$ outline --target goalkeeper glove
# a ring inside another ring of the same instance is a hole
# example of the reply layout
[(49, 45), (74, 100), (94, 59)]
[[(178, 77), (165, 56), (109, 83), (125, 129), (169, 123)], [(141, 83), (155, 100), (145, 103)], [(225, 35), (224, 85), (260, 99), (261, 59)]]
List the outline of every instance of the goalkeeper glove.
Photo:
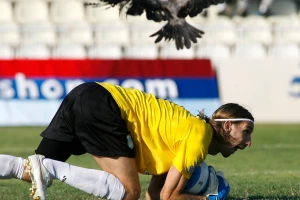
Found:
[(228, 182), (224, 177), (224, 176), (223, 172), (219, 171), (216, 174), (218, 181), (218, 186), (217, 193), (213, 194), (209, 194), (208, 197), (209, 200), (225, 200), (228, 195), (230, 191), (230, 186)]

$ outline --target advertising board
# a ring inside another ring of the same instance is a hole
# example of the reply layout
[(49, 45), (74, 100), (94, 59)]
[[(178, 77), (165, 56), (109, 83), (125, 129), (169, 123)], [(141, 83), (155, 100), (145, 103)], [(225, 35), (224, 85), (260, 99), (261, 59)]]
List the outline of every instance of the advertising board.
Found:
[(70, 90), (81, 83), (90, 81), (109, 82), (125, 87), (138, 89), (142, 91), (155, 94), (159, 98), (168, 99), (178, 104), (183, 106), (194, 114), (197, 114), (199, 110), (205, 109), (205, 114), (210, 115), (220, 105), (216, 78), (216, 74), (212, 68), (209, 60), (101, 60), (13, 60), (9, 61), (0, 61), (0, 110), (1, 108), (0, 125), (4, 126), (41, 125), (46, 125), (50, 122), (62, 100)]

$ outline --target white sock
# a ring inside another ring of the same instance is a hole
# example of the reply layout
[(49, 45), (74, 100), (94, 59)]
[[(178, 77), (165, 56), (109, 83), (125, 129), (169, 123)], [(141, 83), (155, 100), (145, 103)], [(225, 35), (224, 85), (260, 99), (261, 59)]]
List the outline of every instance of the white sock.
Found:
[(16, 178), (21, 179), (24, 171), (24, 163), (25, 159), (18, 157), (8, 155), (0, 154), (0, 179), (9, 179)]
[(125, 191), (124, 187), (120, 181), (114, 176), (104, 171), (92, 169), (83, 168), (71, 165), (67, 163), (62, 162), (50, 159), (44, 159), (43, 164), (48, 171), (54, 179), (57, 179), (83, 191), (98, 197), (114, 200), (119, 200), (123, 198)]
[(270, 6), (273, 2), (273, 0), (265, 0), (261, 1), (261, 2), (258, 9), (260, 13), (265, 14)]

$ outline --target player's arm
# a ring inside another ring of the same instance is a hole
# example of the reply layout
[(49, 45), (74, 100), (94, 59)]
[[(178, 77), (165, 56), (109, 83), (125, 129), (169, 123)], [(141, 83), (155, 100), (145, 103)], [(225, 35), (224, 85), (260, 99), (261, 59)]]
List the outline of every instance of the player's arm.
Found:
[(146, 200), (153, 200), (160, 199), (160, 193), (164, 184), (166, 179), (167, 173), (160, 175), (152, 175), (152, 177), (150, 181), (149, 186), (146, 192)]
[(188, 179), (181, 174), (175, 167), (176, 166), (172, 165), (168, 173), (160, 195), (160, 199), (163, 200), (177, 199), (184, 200), (205, 200), (208, 198), (205, 196), (194, 195), (190, 194), (184, 193), (184, 189), (188, 181)]

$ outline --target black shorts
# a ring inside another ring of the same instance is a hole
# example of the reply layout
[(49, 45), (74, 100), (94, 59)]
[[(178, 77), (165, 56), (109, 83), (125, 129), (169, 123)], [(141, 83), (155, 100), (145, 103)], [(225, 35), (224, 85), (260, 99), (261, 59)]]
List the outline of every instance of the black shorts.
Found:
[(120, 109), (110, 93), (99, 84), (92, 82), (79, 85), (75, 88), (66, 96), (48, 127), (41, 134), (43, 139), (36, 151), (37, 154), (45, 155), (46, 157), (58, 160), (64, 161), (71, 155), (80, 155), (85, 153), (89, 153), (97, 156), (116, 157), (122, 156), (131, 158), (135, 157), (135, 149), (129, 144), (133, 142), (129, 131), (126, 125), (126, 121), (122, 118)]

